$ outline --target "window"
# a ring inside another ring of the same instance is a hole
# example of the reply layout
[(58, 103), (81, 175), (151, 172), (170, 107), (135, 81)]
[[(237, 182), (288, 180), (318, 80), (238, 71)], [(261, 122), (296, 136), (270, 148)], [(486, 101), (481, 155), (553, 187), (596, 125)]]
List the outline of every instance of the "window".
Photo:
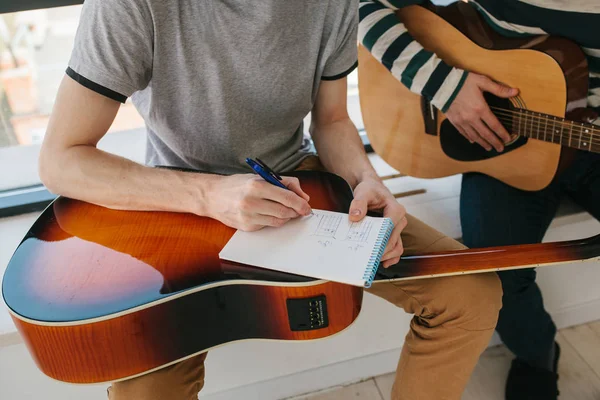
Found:
[[(47, 125), (57, 91), (64, 74), (71, 51), (81, 9), (80, 5), (64, 7), (22, 11), (0, 15), (0, 191), (39, 184), (37, 173), (37, 156)], [(130, 102), (122, 106), (115, 121), (110, 129), (110, 133), (124, 132), (144, 127), (144, 122)]]
[(358, 75), (358, 69), (355, 69), (348, 77), (348, 111), (351, 118), (356, 126), (360, 131), (364, 131), (364, 123), (362, 117), (359, 100)]
[[(18, 212), (32, 211), (31, 207), (14, 207), (37, 198), (37, 210), (53, 198), (41, 185), (38, 174), (38, 155), (58, 88), (63, 77), (71, 53), (80, 15), (82, 0), (22, 0), (0, 5), (0, 217)], [(108, 134), (98, 145), (102, 148), (143, 163), (145, 147), (144, 122), (130, 101), (122, 106)], [(359, 129), (363, 128), (359, 102), (357, 74), (355, 70), (349, 77), (348, 106), (351, 116)], [(7, 215), (6, 208), (12, 209)]]

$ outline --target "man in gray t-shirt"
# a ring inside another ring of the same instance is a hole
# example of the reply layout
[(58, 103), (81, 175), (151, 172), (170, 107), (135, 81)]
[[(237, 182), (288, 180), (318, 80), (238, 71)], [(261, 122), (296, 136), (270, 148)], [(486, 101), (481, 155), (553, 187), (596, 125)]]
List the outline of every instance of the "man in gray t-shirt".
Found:
[(336, 6), (326, 1), (313, 2), (272, 0), (249, 3), (218, 1), (128, 1), (107, 5), (100, 1), (86, 1), (67, 74), (83, 83), (88, 82), (110, 89), (113, 100), (124, 101), (129, 95), (146, 123), (148, 134), (147, 163), (192, 168), (210, 172), (233, 174), (247, 171), (244, 160), (250, 155), (257, 155), (273, 168), (280, 171), (293, 169), (310, 152), (303, 134), (303, 119), (311, 110), (318, 92), (320, 80), (342, 78), (357, 66), (357, 6), (345, 1)]
[[(258, 157), (282, 173), (309, 166), (319, 167), (342, 176), (355, 191), (348, 218), (357, 222), (370, 210), (380, 210), (396, 224), (382, 260), (384, 268), (398, 262), (401, 254), (462, 249), (461, 245), (407, 214), (374, 171), (346, 109), (347, 75), (357, 66), (357, 30), (359, 7), (357, 0), (265, 0), (250, 2), (243, 0), (86, 0), (71, 59), (56, 100), (40, 156), (40, 176), (51, 192), (116, 209), (183, 212), (214, 218), (229, 226), (250, 231), (269, 226), (277, 227), (310, 212), (309, 199), (297, 179), (284, 176), (283, 182), (291, 191), (276, 187), (251, 174), (244, 164), (245, 157)], [(459, 399), (478, 358), (493, 334), (501, 301), (500, 283), (494, 273), (446, 278), (375, 284), (369, 291), (416, 315), (402, 353), (392, 398), (428, 400)], [(111, 399), (195, 399), (203, 384), (205, 354), (200, 354), (143, 376), (113, 384), (108, 392)], [(147, 167), (96, 149), (97, 142), (106, 134), (122, 102), (130, 97), (148, 126)], [(310, 132), (320, 159), (311, 154), (303, 133), (302, 120), (311, 112)], [(150, 168), (157, 165), (191, 168), (205, 173), (191, 173), (176, 169)]]

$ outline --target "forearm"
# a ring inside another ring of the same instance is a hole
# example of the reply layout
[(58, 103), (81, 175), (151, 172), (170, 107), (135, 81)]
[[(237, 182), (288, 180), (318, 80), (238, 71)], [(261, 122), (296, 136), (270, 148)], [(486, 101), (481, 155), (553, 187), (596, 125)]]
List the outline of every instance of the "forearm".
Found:
[(361, 182), (367, 179), (372, 179), (381, 181), (371, 164), (364, 150), (364, 146), (352, 121), (348, 118), (326, 124), (311, 126), (311, 134), (321, 161), (327, 170), (344, 178), (353, 188)]
[(205, 216), (207, 212), (206, 206), (207, 192), (212, 182), (219, 177), (213, 175), (192, 173), (144, 166), (118, 156), (99, 150), (93, 146), (81, 145), (59, 150), (43, 149), (40, 159), (40, 176), (50, 191), (54, 193), (115, 209), (122, 209), (146, 211), (159, 211), (192, 212)]

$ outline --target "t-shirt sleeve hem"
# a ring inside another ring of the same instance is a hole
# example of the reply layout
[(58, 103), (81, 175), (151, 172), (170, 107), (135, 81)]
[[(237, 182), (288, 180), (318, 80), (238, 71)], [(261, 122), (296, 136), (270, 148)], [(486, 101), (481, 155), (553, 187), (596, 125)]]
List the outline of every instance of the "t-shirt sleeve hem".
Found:
[(324, 80), (329, 81), (338, 80), (343, 78), (347, 76), (351, 73), (356, 69), (358, 65), (358, 61), (356, 61), (350, 68), (343, 72), (339, 74), (332, 76), (322, 76), (321, 79)]
[(93, 81), (86, 78), (75, 71), (71, 67), (67, 67), (66, 74), (71, 78), (83, 86), (97, 93), (121, 103), (125, 103), (127, 99), (127, 96), (112, 90)]

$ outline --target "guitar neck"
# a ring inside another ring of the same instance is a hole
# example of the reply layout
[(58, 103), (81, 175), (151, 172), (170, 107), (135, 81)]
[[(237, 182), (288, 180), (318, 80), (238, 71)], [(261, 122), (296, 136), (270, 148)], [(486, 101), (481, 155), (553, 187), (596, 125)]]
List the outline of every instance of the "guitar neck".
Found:
[(558, 144), (569, 147), (593, 152), (600, 153), (600, 126), (589, 123), (577, 122), (558, 117), (531, 111), (524, 109), (514, 109), (510, 110), (495, 111), (501, 121), (507, 121), (509, 117), (513, 133), (530, 138)]
[(553, 265), (580, 260), (600, 260), (600, 234), (592, 237), (569, 241), (481, 248), (425, 254), (414, 256), (403, 256), (397, 265), (386, 268), (380, 267), (376, 278), (378, 282), (425, 278), (507, 270)]

